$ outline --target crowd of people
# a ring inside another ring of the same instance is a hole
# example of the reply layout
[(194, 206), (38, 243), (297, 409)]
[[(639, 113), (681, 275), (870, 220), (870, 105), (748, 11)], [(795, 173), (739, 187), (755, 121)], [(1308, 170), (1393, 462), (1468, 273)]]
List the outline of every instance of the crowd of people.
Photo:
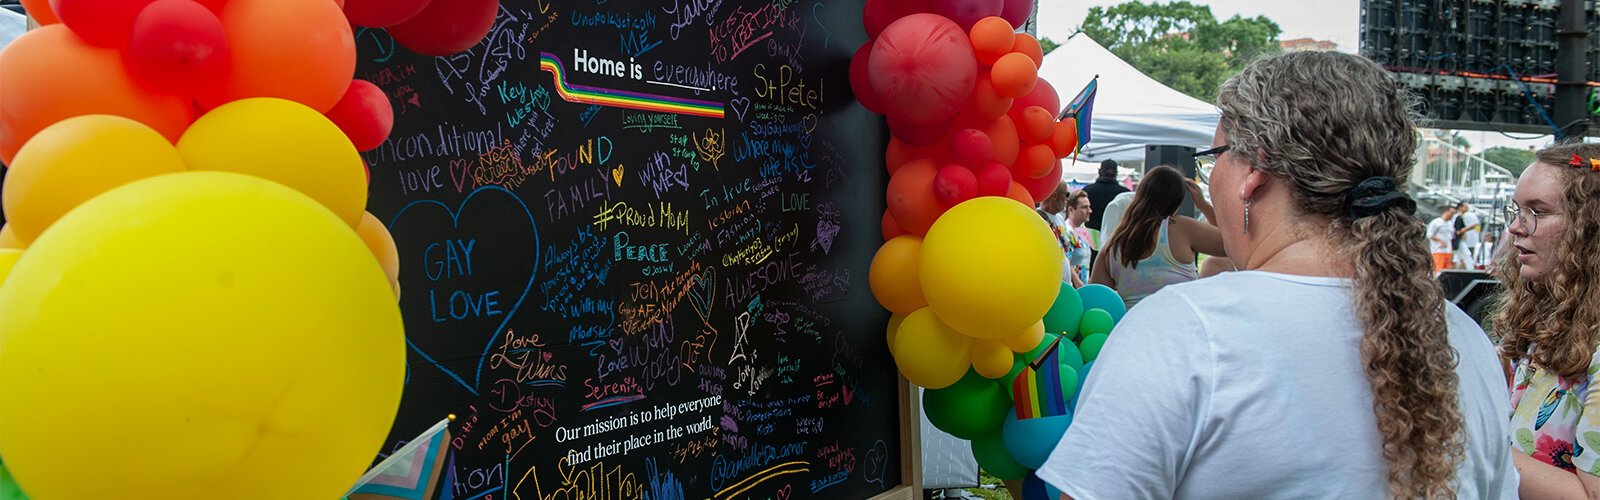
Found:
[[(1105, 344), (1078, 395), (1072, 424), (1037, 475), (1070, 498), (1600, 498), (1600, 383), (1600, 270), (1600, 253), (1588, 251), (1600, 227), (1600, 144), (1564, 143), (1542, 150), (1518, 180), (1499, 247), (1471, 205), (1450, 206), (1440, 217), (1424, 221), (1406, 188), (1417, 143), (1415, 100), (1383, 67), (1358, 55), (1300, 51), (1263, 58), (1223, 84), (1216, 101), (1222, 113), (1210, 151), (1215, 163), (1205, 189), (1167, 165), (1149, 169), (1132, 192), (1116, 183), (1116, 164), (1102, 165), (1101, 178), (1078, 193), (1061, 188), (1040, 207), (1068, 254), (1062, 279), (1116, 288), (1130, 307)], [(1435, 275), (1447, 268), (1488, 269), (1503, 285), (1497, 313), (1489, 324), (1499, 341), (1446, 299)], [(1198, 220), (1177, 213), (1186, 197), (1200, 210)]]

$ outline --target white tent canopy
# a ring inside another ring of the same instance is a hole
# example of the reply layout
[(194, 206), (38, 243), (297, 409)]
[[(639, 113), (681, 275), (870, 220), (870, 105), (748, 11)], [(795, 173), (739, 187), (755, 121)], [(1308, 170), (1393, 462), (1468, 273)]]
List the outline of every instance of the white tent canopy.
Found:
[(1100, 160), (1139, 161), (1144, 160), (1146, 144), (1184, 145), (1205, 148), (1211, 143), (1220, 113), (1212, 104), (1196, 99), (1157, 82), (1126, 63), (1085, 34), (1079, 32), (1046, 56), (1037, 74), (1051, 83), (1059, 95), (1064, 106), (1097, 74), (1100, 80), (1092, 115), (1091, 142), (1083, 148), (1075, 166), (1069, 159), (1065, 178), (1093, 177)]

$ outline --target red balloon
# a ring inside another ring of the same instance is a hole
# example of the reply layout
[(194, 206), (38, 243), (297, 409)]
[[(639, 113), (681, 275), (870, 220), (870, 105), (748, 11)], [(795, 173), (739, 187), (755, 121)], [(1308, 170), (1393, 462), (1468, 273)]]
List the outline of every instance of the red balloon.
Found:
[(121, 48), (127, 46), (135, 17), (154, 0), (50, 0), (51, 6), (56, 16), (76, 34), (86, 42), (92, 45), (111, 48)]
[(1000, 15), (1013, 26), (1022, 26), (1030, 16), (1034, 6), (1034, 0), (1004, 0)]
[(932, 124), (920, 124), (908, 122), (892, 115), (888, 119), (888, 125), (893, 137), (911, 146), (921, 147), (934, 145), (944, 139), (950, 125), (949, 121)]
[(883, 100), (889, 115), (913, 123), (936, 123), (950, 119), (964, 107), (974, 88), (977, 71), (977, 63), (966, 32), (946, 18), (935, 14), (912, 14), (892, 23), (883, 31), (874, 43), (868, 66), (871, 86)]
[(881, 231), (884, 242), (901, 235), (908, 234), (906, 230), (900, 226), (898, 222), (894, 220), (890, 212), (886, 210), (883, 215), (881, 225)]
[(1027, 188), (1013, 181), (1010, 185), (1005, 196), (1025, 205), (1029, 207), (1037, 207), (1036, 199)]
[(935, 196), (933, 186), (938, 170), (930, 160), (918, 160), (903, 165), (891, 177), (887, 187), (886, 204), (894, 219), (909, 233), (924, 236), (933, 223), (947, 208), (939, 203)]
[(1020, 138), (1027, 143), (1042, 143), (1048, 141), (1054, 133), (1055, 120), (1053, 114), (1038, 106), (1030, 106), (1021, 113), (1021, 120), (1016, 121)]
[(1014, 182), (1019, 183), (1027, 190), (1034, 200), (1043, 200), (1053, 192), (1062, 180), (1063, 164), (1058, 160), (1052, 162), (1054, 168), (1050, 169), (1048, 173), (1038, 178), (1028, 178), (1014, 175)]
[(21, 0), (21, 3), (28, 16), (32, 17), (39, 25), (44, 26), (60, 22), (53, 12), (48, 0)]
[(951, 158), (958, 163), (975, 170), (991, 162), (994, 152), (992, 143), (989, 137), (982, 131), (971, 128), (958, 130), (952, 133), (948, 141), (948, 146)]
[(464, 51), (480, 43), (493, 27), (494, 20), (499, 9), (499, 0), (442, 0), (429, 2), (420, 13), (406, 21), (388, 28), (389, 32), (398, 43), (417, 53), (432, 56), (450, 55)]
[(1027, 94), (1014, 100), (1008, 112), (1014, 120), (1020, 121), (1022, 111), (1031, 106), (1037, 106), (1053, 113), (1059, 113), (1062, 108), (1057, 92), (1044, 78), (1036, 79), (1035, 87)]
[(928, 12), (927, 0), (867, 0), (863, 10), (863, 24), (869, 39), (874, 39), (890, 24), (906, 15)]
[[(345, 0), (344, 13), (351, 23), (357, 26), (373, 28), (381, 28), (393, 26), (417, 16), (429, 4), (431, 0)], [(458, 1), (456, 0), (441, 0), (445, 1)]]
[(975, 196), (1005, 196), (1013, 182), (1013, 177), (1010, 171), (1005, 165), (998, 163), (990, 163), (976, 173), (977, 191)]
[(214, 13), (219, 15), (229, 0), (192, 0), (197, 3), (201, 4)]
[(190, 0), (158, 0), (147, 7), (136, 18), (129, 41), (125, 62), (131, 75), (144, 86), (164, 93), (191, 96), (205, 89), (215, 90), (226, 74), (231, 55), (226, 32), (221, 21), (212, 11)]
[(959, 165), (952, 164), (941, 167), (935, 177), (934, 190), (936, 199), (945, 207), (950, 207), (974, 197), (977, 191), (977, 178), (969, 168)]
[(876, 114), (885, 114), (885, 109), (882, 100), (870, 84), (869, 75), (869, 62), (872, 46), (870, 41), (858, 48), (851, 60), (849, 71), (849, 80), (851, 92), (863, 107)]
[(394, 116), (392, 106), (384, 91), (368, 81), (357, 79), (352, 81), (345, 94), (325, 115), (347, 135), (358, 151), (366, 151), (376, 148), (387, 138), (394, 125)]
[(986, 17), (999, 16), (1003, 8), (1004, 0), (931, 0), (932, 12), (948, 18), (953, 21), (964, 30), (970, 30), (977, 21)]

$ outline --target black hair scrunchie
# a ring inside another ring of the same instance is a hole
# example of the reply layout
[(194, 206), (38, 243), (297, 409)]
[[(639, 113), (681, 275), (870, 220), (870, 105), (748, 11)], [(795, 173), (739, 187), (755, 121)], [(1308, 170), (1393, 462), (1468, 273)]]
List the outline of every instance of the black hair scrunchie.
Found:
[(1408, 215), (1415, 213), (1417, 203), (1404, 193), (1398, 190), (1395, 178), (1383, 176), (1375, 176), (1363, 180), (1348, 192), (1346, 200), (1347, 209), (1352, 219), (1359, 219), (1379, 214), (1393, 207), (1402, 207)]

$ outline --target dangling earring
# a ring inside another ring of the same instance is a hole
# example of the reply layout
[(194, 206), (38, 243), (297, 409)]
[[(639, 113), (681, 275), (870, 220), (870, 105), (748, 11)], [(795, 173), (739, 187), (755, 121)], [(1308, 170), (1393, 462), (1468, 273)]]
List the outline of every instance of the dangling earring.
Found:
[(1251, 200), (1246, 200), (1244, 204), (1244, 211), (1243, 224), (1244, 232), (1247, 236), (1249, 233), (1250, 222), (1249, 213), (1249, 209), (1251, 204)]

